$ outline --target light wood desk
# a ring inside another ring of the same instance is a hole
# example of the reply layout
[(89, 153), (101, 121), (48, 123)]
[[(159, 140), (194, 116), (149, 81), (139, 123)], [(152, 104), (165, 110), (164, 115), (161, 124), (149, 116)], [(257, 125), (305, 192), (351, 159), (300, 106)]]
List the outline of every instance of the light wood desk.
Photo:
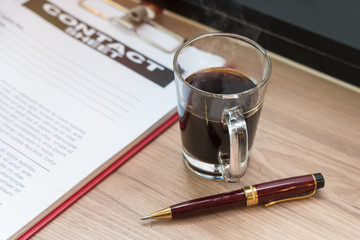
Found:
[[(333, 79), (271, 54), (273, 65), (273, 70), (264, 104), (250, 163), (244, 180), (240, 183), (234, 184), (204, 179), (190, 172), (183, 163), (178, 123), (176, 123), (82, 198), (35, 235), (32, 239), (199, 239), (360, 239), (360, 91), (354, 87), (350, 88), (332, 81)], [(141, 221), (140, 217), (172, 204), (191, 199), (237, 189), (246, 185), (317, 172), (322, 172), (325, 178), (325, 186), (313, 197), (303, 200), (282, 203), (266, 208), (262, 206), (234, 209), (178, 220)], [(200, 25), (187, 26), (191, 22), (186, 20), (181, 23), (177, 20), (166, 22), (188, 38), (210, 30)]]

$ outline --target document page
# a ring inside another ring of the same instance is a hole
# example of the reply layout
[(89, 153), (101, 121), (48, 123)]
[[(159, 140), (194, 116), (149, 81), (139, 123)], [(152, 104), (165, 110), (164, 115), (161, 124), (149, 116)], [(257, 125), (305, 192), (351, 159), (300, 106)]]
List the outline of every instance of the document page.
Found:
[(0, 239), (15, 237), (31, 226), (33, 221), (46, 213), (78, 188), (85, 184), (84, 180), (107, 167), (113, 156), (135, 144), (147, 132), (176, 112), (176, 95), (171, 64), (173, 55), (162, 51), (148, 44), (126, 29), (122, 29), (80, 7), (77, 1), (69, 0), (32, 0), (28, 1), (12, 0), (0, 0)]

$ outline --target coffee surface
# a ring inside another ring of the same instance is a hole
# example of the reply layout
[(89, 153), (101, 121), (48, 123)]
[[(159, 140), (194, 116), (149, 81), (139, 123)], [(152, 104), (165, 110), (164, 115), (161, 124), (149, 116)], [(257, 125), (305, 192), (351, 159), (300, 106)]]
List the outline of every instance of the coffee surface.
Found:
[(210, 68), (205, 70), (204, 70), (191, 75), (186, 79), (187, 82), (196, 88), (200, 89), (207, 92), (219, 94), (229, 94), (240, 93), (252, 89), (257, 85), (253, 81), (239, 72), (228, 68)]

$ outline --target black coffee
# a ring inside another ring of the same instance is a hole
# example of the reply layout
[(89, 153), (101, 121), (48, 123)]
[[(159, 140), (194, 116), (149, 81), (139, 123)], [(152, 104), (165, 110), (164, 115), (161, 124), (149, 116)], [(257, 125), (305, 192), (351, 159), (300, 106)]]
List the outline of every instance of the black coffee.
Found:
[[(226, 125), (220, 121), (214, 121), (197, 116), (185, 109), (179, 103), (179, 116), (182, 142), (184, 147), (187, 152), (197, 158), (212, 164), (219, 164), (218, 157), (219, 151), (223, 154), (220, 156), (224, 159), (229, 158), (229, 133)], [(194, 74), (188, 77), (186, 81), (197, 88), (207, 92), (219, 94), (230, 94), (243, 92), (257, 86), (254, 82), (240, 73), (226, 68), (211, 68)], [(245, 119), (247, 124), (248, 136), (248, 149), (252, 147), (259, 118), (261, 109), (258, 110), (258, 111)], [(200, 103), (192, 102), (191, 105), (202, 104), (204, 103)]]

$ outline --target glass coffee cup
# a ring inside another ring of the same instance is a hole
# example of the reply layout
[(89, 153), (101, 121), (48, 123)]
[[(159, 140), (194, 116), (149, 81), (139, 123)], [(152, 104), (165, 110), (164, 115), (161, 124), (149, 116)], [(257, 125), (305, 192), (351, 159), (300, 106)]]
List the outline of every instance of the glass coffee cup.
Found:
[(186, 165), (193, 171), (202, 176), (215, 179), (219, 178), (231, 182), (240, 181), (244, 176), (248, 163), (248, 158), (253, 145), (268, 82), (271, 72), (271, 61), (265, 50), (257, 43), (245, 37), (229, 33), (209, 33), (197, 37), (186, 42), (176, 51), (173, 62), (177, 93), (179, 121), (182, 141), (182, 149)]

